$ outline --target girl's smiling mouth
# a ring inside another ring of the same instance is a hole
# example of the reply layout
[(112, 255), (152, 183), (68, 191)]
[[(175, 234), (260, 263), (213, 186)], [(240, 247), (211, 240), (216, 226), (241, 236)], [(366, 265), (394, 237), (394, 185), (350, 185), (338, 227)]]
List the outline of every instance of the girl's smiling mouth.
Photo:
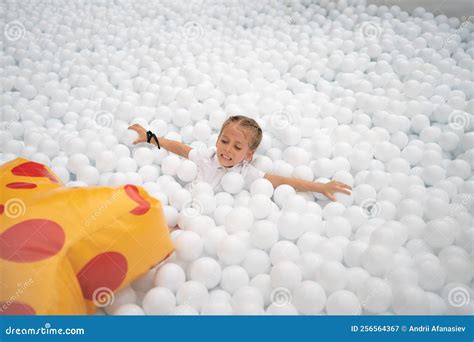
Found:
[(222, 153), (221, 154), (221, 158), (225, 159), (226, 160), (231, 161), (232, 159), (232, 158)]

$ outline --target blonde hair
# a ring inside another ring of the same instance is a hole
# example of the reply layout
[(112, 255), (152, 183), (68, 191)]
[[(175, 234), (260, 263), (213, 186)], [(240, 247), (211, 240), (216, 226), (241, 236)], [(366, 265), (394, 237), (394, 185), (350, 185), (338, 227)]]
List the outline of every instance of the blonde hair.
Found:
[(243, 128), (250, 133), (249, 147), (253, 152), (257, 149), (262, 139), (262, 130), (258, 124), (254, 119), (245, 116), (239, 115), (231, 116), (223, 123), (218, 138), (220, 137), (225, 127), (232, 123), (234, 123)]

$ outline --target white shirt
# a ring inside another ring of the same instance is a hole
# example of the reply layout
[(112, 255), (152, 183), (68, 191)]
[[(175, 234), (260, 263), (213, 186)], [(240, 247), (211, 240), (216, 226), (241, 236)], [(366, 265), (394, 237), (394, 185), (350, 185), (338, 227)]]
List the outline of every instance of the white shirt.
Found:
[(188, 159), (194, 162), (198, 168), (198, 175), (193, 183), (201, 181), (208, 182), (214, 189), (219, 188), (222, 177), (228, 172), (236, 172), (242, 175), (244, 182), (244, 188), (248, 189), (255, 180), (264, 177), (265, 173), (255, 167), (245, 160), (238, 164), (228, 168), (221, 166), (218, 160), (215, 147), (209, 148), (193, 148), (188, 155)]

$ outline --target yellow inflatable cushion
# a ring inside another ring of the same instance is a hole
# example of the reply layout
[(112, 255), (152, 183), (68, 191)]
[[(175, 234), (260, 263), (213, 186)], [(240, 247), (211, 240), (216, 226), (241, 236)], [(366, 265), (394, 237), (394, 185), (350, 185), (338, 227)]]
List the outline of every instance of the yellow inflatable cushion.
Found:
[(0, 165), (0, 287), (0, 314), (6, 315), (21, 314), (53, 315), (90, 314), (95, 312), (96, 307), (112, 301), (114, 292), (126, 286), (168, 256), (174, 249), (160, 202), (146, 193), (141, 187), (129, 184), (121, 187), (86, 187), (66, 188), (47, 166), (21, 158)]

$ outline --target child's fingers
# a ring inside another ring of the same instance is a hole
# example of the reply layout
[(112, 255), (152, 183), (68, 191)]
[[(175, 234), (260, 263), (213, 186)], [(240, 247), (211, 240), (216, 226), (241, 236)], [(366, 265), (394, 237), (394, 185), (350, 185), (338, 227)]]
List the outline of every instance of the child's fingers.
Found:
[(350, 195), (351, 193), (350, 191), (345, 189), (340, 188), (335, 190), (338, 192), (343, 192), (341, 193), (346, 194)]
[(350, 187), (346, 186), (340, 186), (338, 190), (339, 191), (343, 193), (349, 194), (349, 195), (351, 194)]
[(336, 191), (349, 195), (351, 195), (351, 191), (344, 189), (339, 189)]
[(335, 187), (336, 190), (345, 193), (349, 194), (352, 192), (348, 191), (353, 189), (349, 186), (343, 183), (337, 183)]
[(338, 185), (344, 188), (351, 189), (353, 189), (348, 185), (346, 184), (341, 182), (337, 182)]
[(138, 132), (141, 128), (142, 127), (138, 124), (134, 124), (130, 126), (127, 128), (134, 130)]
[(335, 198), (331, 193), (328, 192), (323, 194), (332, 201), (333, 201), (337, 200)]

